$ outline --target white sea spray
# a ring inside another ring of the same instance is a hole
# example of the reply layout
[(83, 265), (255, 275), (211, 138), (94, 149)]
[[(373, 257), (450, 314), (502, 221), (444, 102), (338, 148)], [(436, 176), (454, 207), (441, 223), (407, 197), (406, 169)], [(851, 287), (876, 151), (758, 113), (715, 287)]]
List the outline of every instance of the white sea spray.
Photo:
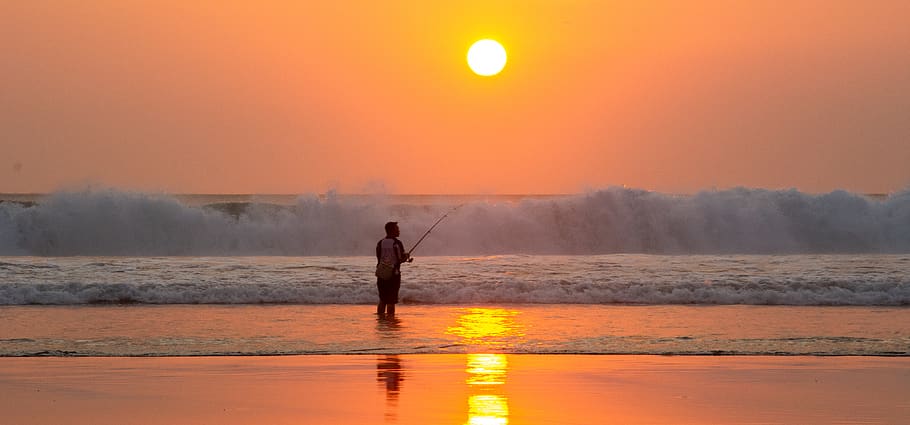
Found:
[[(910, 255), (729, 255), (721, 256), (595, 255), (553, 256), (510, 255), (475, 257), (423, 257), (405, 266), (400, 299), (406, 304), (625, 304), (762, 305), (895, 306), (910, 305)], [(0, 305), (161, 304), (375, 304), (376, 284), (372, 273), (376, 260), (371, 257), (10, 257), (0, 258)]]
[[(823, 253), (910, 253), (910, 192), (901, 192), (879, 200), (841, 190), (816, 196), (792, 190), (780, 191), (742, 188), (680, 196), (623, 188), (611, 188), (570, 196), (503, 201), (470, 200), (446, 220), (420, 248), (421, 255), (564, 254), (650, 253), (661, 254), (800, 254)], [(292, 205), (256, 202), (191, 205), (168, 196), (111, 190), (53, 193), (31, 207), (0, 202), (0, 255), (130, 255), (135, 256), (198, 255), (370, 255), (386, 221), (400, 221), (405, 246), (413, 241), (453, 204), (398, 202), (392, 197), (366, 197), (358, 198), (302, 196)]]

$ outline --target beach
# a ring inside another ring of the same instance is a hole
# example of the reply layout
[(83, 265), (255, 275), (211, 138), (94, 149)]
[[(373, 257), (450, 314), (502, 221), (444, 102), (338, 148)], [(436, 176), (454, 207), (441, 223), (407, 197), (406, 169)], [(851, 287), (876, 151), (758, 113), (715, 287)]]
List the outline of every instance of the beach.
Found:
[(509, 355), (480, 353), (461, 355), (327, 355), (263, 357), (71, 358), (0, 358), (0, 405), (5, 423), (22, 425), (67, 424), (346, 424), (398, 423), (403, 424), (590, 424), (613, 423), (636, 424), (836, 424), (900, 424), (910, 417), (910, 361), (902, 357), (722, 356)]
[(295, 205), (203, 202), (201, 207), (162, 197), (121, 193), (59, 194), (32, 206), (3, 204), (0, 231), (0, 424), (382, 424), (901, 424), (910, 416), (910, 292), (902, 196), (876, 202), (841, 192), (820, 197), (785, 192), (729, 191), (684, 198), (613, 189), (588, 196), (503, 203), (470, 202), (421, 248), (426, 250), (404, 269), (398, 314), (393, 318), (375, 316), (376, 291), (373, 224), (399, 214), (410, 242), (450, 206), (421, 203), (377, 205), (300, 197)]

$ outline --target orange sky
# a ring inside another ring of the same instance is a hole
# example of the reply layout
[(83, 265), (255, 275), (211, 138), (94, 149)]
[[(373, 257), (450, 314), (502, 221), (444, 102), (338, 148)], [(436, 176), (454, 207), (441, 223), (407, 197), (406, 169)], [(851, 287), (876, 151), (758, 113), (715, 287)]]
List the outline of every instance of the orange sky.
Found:
[[(269, 2), (36, 0), (4, 3), (0, 17), (0, 192), (41, 192), (87, 184), (184, 193), (275, 193), (388, 191), (394, 193), (568, 193), (618, 184), (673, 193), (734, 186), (889, 192), (910, 185), (910, 1), (537, 1), (275, 1)], [(464, 56), (472, 41), (488, 37), (500, 40), (510, 54), (505, 70), (494, 78), (477, 77), (467, 68)]]

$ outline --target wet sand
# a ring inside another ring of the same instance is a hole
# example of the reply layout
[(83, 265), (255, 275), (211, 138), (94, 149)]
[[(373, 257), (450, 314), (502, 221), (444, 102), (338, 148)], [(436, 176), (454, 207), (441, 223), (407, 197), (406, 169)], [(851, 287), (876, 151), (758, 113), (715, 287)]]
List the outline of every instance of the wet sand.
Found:
[(347, 355), (263, 357), (88, 358), (0, 358), (0, 422), (19, 425), (42, 424), (315, 424), (589, 424), (612, 423), (637, 424), (769, 423), (830, 424), (834, 423), (901, 424), (910, 416), (910, 358), (871, 357), (628, 356), (460, 354), (456, 355)]

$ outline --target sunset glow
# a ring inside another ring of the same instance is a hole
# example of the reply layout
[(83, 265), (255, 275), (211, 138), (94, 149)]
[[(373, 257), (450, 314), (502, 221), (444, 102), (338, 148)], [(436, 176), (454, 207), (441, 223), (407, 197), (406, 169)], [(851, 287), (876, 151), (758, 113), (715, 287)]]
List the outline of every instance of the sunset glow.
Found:
[[(676, 193), (728, 187), (794, 188), (813, 192), (837, 189), (876, 193), (899, 190), (910, 184), (906, 164), (910, 155), (910, 132), (905, 113), (910, 107), (910, 31), (906, 1), (840, 2), (805, 0), (791, 3), (691, 1), (683, 7), (673, 2), (594, 1), (522, 3), (472, 0), (457, 2), (222, 2), (136, 1), (110, 8), (109, 2), (91, 0), (49, 6), (47, 2), (12, 2), (0, 15), (3, 76), (0, 80), (0, 192), (45, 192), (88, 185), (180, 193), (430, 193), (557, 194), (620, 186)], [(506, 46), (480, 55), (474, 74), (465, 61), (470, 44), (488, 38)]]

